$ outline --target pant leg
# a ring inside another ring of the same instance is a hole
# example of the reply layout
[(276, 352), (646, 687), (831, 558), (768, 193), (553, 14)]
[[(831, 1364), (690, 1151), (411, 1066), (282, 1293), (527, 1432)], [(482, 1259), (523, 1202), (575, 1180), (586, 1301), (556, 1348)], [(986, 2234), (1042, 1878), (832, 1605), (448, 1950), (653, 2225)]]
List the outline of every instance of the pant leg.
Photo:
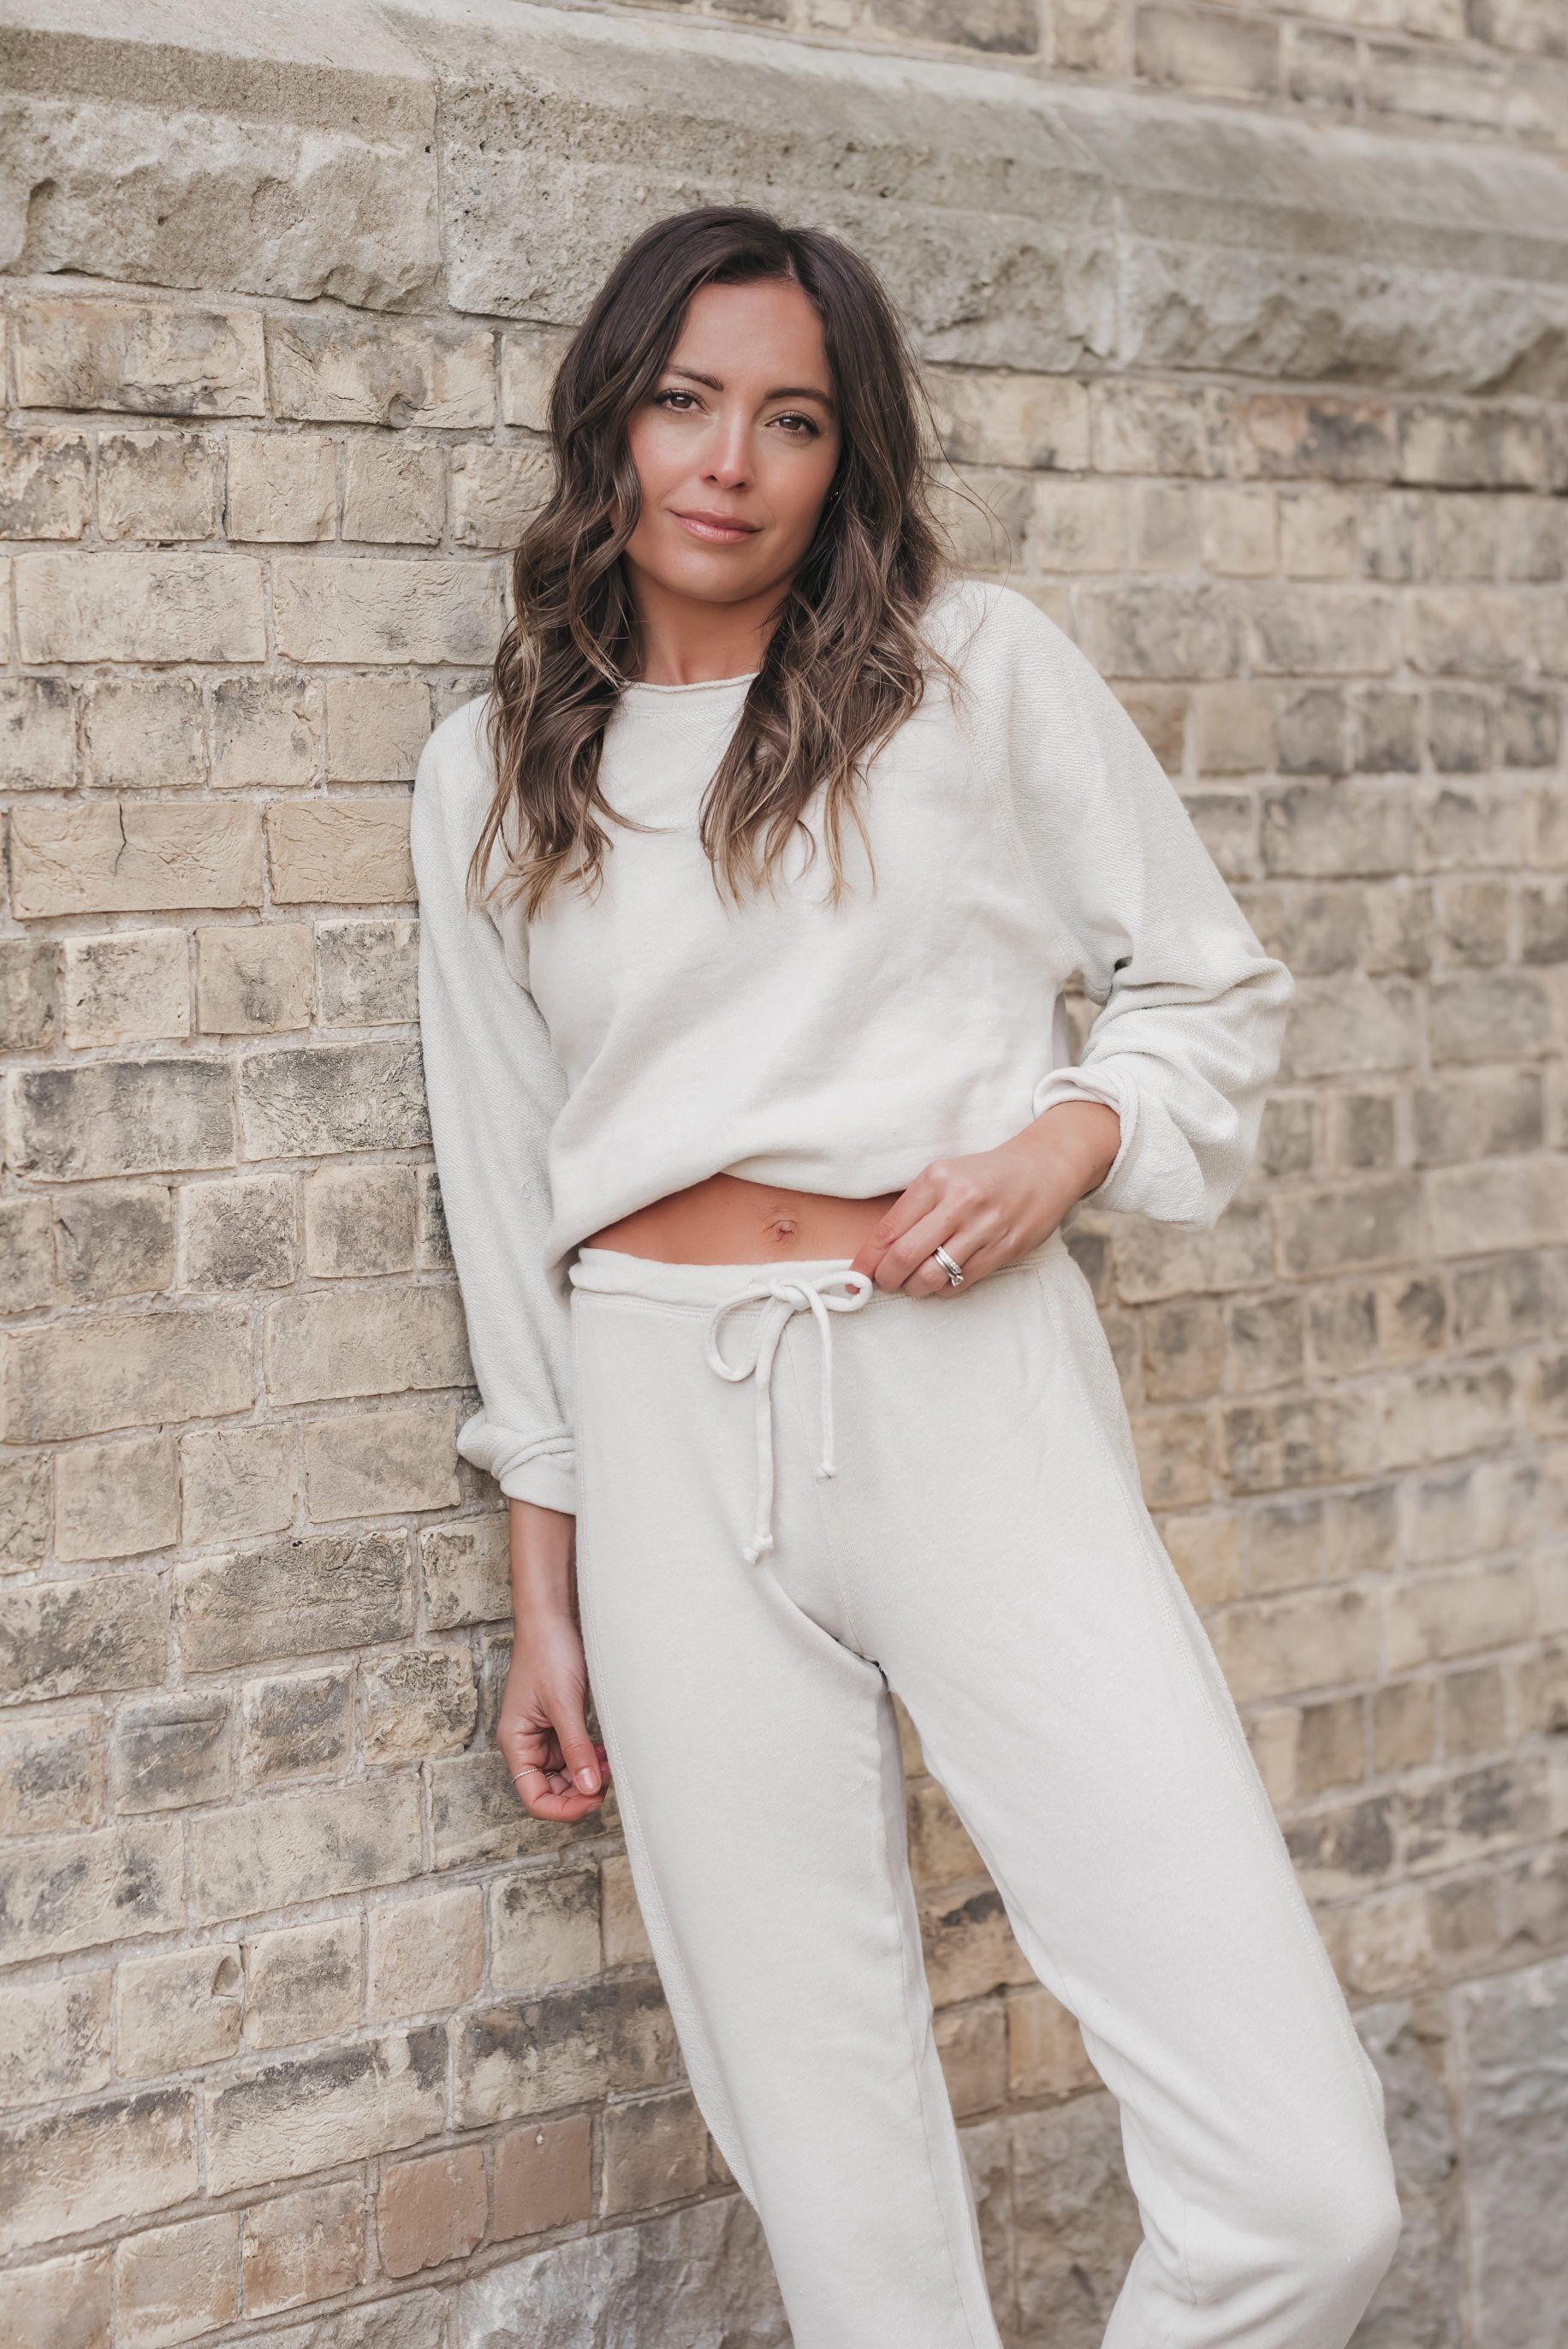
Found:
[(840, 1473), (824, 1501), (853, 1633), (910, 1708), (928, 1762), (987, 1864), (1028, 1962), (1078, 2019), (1088, 2055), (1119, 2102), (1126, 2165), (1146, 2229), (1109, 2320), (1106, 2349), (1344, 2349), (1391, 2257), (1400, 2221), (1377, 2073), (1361, 2045), (1207, 1636), (1143, 1506), (1120, 1389), (1087, 1283), (1061, 1244), (951, 1299), (890, 1299), (849, 1327), (840, 1351)]
[[(762, 2224), (797, 2349), (1001, 2349), (983, 2276), (975, 2203), (936, 2052), (905, 1840), (904, 1789), (895, 1721), (883, 1674), (843, 1637), (812, 1471), (818, 1423), (807, 1424), (786, 1378), (777, 1384), (775, 1553), (751, 1565), (741, 1557), (755, 1503), (754, 1392), (718, 1380), (706, 1362), (701, 1309), (578, 1288), (573, 1298), (579, 1475), (578, 1583), (590, 1682), (615, 1784), (634, 1886), (699, 2108)], [(802, 1334), (796, 1321), (782, 1342), (788, 1356)]]

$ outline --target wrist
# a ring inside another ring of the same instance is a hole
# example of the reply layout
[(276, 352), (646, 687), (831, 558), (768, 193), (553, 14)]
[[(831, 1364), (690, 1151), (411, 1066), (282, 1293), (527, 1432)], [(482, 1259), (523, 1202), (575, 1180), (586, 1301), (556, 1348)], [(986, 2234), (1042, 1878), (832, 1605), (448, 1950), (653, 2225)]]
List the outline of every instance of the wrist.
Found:
[(1095, 1191), (1105, 1179), (1121, 1144), (1119, 1114), (1105, 1103), (1086, 1099), (1054, 1102), (1026, 1131), (1026, 1135), (1046, 1144), (1054, 1162), (1065, 1172), (1075, 1202)]

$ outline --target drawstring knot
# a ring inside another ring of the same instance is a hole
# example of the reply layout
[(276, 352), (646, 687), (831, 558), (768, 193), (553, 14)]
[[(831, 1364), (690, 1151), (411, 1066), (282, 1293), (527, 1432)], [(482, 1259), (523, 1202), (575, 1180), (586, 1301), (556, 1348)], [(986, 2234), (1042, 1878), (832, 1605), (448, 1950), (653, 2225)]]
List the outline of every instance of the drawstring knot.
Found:
[[(813, 1277), (778, 1275), (751, 1281), (716, 1306), (707, 1324), (707, 1360), (717, 1373), (733, 1383), (752, 1377), (755, 1385), (758, 1463), (758, 1501), (753, 1539), (742, 1551), (748, 1565), (774, 1546), (770, 1526), (774, 1480), (770, 1394), (772, 1366), (785, 1323), (798, 1311), (810, 1310), (820, 1334), (820, 1409), (822, 1449), (817, 1474), (824, 1478), (836, 1473), (833, 1448), (830, 1314), (859, 1309), (875, 1287), (870, 1276), (846, 1268)], [(769, 1308), (759, 1318), (750, 1360), (732, 1364), (719, 1350), (718, 1330), (725, 1315), (752, 1301), (766, 1301)]]

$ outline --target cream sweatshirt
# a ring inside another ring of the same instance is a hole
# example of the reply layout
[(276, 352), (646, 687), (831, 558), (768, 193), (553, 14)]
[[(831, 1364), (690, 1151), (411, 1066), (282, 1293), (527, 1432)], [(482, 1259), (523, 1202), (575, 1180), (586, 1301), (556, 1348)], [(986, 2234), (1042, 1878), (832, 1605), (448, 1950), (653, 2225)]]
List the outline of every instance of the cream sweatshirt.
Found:
[[(571, 1512), (575, 1505), (568, 1268), (576, 1247), (602, 1226), (715, 1173), (856, 1198), (903, 1189), (932, 1158), (995, 1147), (1058, 1101), (1089, 1097), (1119, 1112), (1120, 1145), (1094, 1204), (1187, 1226), (1212, 1226), (1251, 1164), (1295, 982), (1253, 935), (1161, 766), (1107, 684), (1063, 631), (1016, 589), (961, 578), (935, 596), (923, 621), (970, 685), (967, 709), (940, 678), (871, 766), (862, 801), (877, 868), (874, 894), (855, 824), (843, 828), (851, 895), (831, 908), (818, 797), (807, 810), (817, 861), (796, 836), (779, 890), (732, 910), (720, 896), (696, 833), (701, 799), (741, 710), (751, 678), (626, 688), (605, 730), (602, 778), (611, 808), (660, 827), (649, 833), (615, 827), (599, 895), (557, 887), (535, 918), (465, 907), (462, 878), (494, 789), (480, 698), (439, 724), (420, 756), (410, 834), (419, 903), (418, 1003), (431, 1133), (480, 1405), (459, 1427), (457, 1449), (513, 1495)], [(1076, 972), (1098, 1010), (1075, 1066), (1063, 991)]]

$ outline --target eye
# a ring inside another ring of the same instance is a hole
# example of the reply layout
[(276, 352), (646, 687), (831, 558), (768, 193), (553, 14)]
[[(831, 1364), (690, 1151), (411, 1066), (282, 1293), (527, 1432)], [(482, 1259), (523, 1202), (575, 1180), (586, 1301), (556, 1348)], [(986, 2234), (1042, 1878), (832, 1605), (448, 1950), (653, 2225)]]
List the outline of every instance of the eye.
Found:
[[(654, 404), (667, 406), (677, 400), (689, 401), (696, 405), (696, 396), (688, 390), (680, 387), (670, 387), (654, 395)], [(675, 412), (686, 412), (682, 409)]]
[(774, 422), (804, 428), (803, 431), (791, 431), (789, 437), (795, 437), (807, 439), (820, 437), (820, 428), (813, 418), (799, 413), (787, 413), (773, 419)]

